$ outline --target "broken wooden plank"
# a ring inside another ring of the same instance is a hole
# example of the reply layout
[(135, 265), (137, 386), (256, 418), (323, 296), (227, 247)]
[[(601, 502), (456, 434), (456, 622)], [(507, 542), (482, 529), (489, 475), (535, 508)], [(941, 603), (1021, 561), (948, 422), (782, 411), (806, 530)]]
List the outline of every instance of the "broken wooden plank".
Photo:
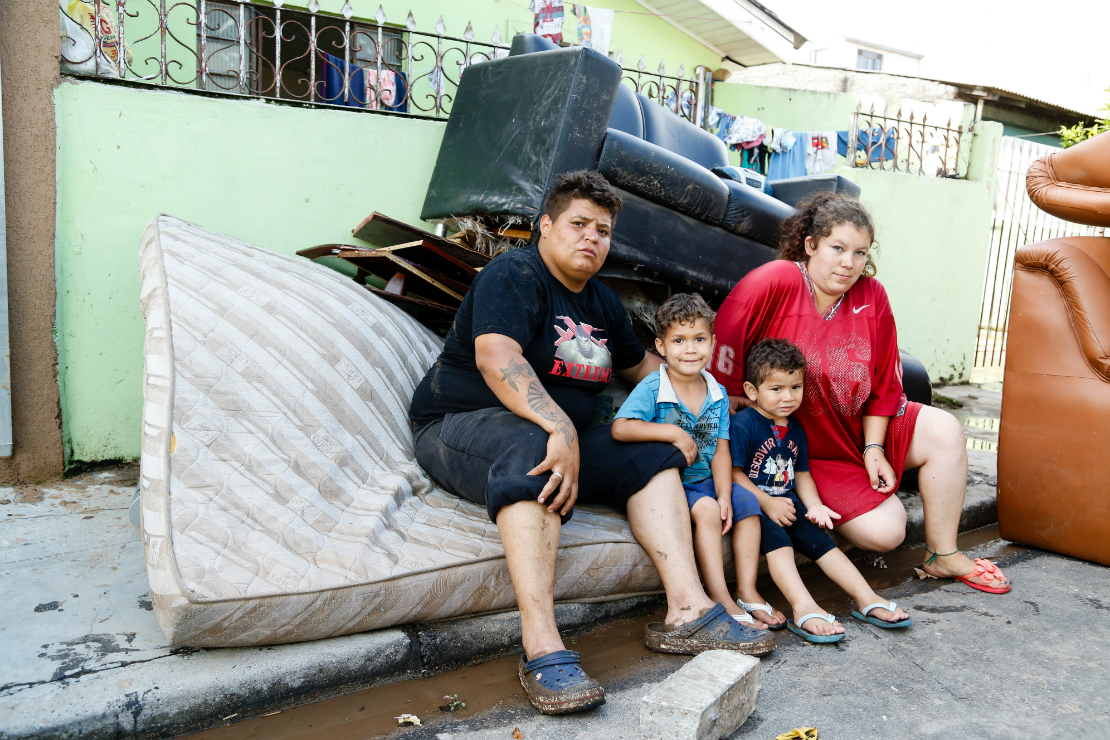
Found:
[(446, 254), (474, 268), (481, 268), (490, 261), (491, 257), (467, 246), (376, 212), (374, 212), (353, 230), (353, 235), (378, 247), (388, 247), (416, 240), (425, 240)]
[[(469, 288), (469, 283), (464, 283), (416, 265), (390, 253), (383, 253), (379, 250), (341, 251), (339, 257), (386, 280), (394, 273), (399, 271), (410, 277), (414, 277), (425, 282), (439, 292), (461, 303), (463, 296)], [(415, 291), (421, 294), (425, 292), (423, 285)]]
[(310, 259), (316, 259), (327, 256), (336, 256), (340, 250), (346, 245), (328, 244), (304, 249), (296, 251), (296, 255)]

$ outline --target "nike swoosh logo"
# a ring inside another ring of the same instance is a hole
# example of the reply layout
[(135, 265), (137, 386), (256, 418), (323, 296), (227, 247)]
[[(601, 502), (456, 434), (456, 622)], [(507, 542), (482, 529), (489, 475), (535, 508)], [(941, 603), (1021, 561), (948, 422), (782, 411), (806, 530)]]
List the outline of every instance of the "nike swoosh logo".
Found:
[(869, 306), (871, 304), (865, 304), (865, 305), (855, 308), (853, 308), (853, 314), (857, 314), (861, 311)]

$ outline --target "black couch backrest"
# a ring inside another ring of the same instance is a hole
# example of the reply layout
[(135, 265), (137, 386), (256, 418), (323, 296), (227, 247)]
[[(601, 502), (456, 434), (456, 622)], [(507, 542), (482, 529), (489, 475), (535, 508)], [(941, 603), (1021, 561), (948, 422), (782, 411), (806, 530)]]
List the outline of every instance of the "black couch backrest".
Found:
[(544, 37), (534, 34), (521, 33), (516, 35), (513, 39), (510, 50), (510, 56), (514, 56), (541, 51), (553, 50), (561, 47)]
[(556, 175), (570, 171), (596, 168), (622, 74), (616, 63), (590, 48), (574, 47), (506, 57), (468, 66), (461, 77), (421, 214), (423, 220), (443, 219), (456, 215), (537, 215)]
[[(639, 102), (632, 87), (622, 83), (618, 90), (608, 127), (639, 137), (644, 138), (644, 121)], [(534, 34), (523, 33), (514, 36), (509, 56), (515, 56), (561, 48), (545, 37)]]
[(644, 138), (644, 116), (635, 92), (632, 87), (622, 82), (618, 88), (609, 124), (609, 128), (615, 129), (639, 138)]
[(717, 137), (687, 121), (667, 108), (641, 94), (637, 94), (643, 115), (644, 125), (644, 139), (663, 148), (693, 161), (710, 170), (714, 167), (729, 165), (727, 145)]

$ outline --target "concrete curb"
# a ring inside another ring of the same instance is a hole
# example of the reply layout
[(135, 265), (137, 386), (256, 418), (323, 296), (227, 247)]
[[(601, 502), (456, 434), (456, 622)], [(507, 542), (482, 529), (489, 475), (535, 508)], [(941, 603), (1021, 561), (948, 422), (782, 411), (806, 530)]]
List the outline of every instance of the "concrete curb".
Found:
[[(522, 649), (518, 611), (375, 631), (305, 643), (257, 648), (230, 648), (206, 650), (181, 650), (157, 659), (120, 664), (73, 678), (45, 682), (14, 690), (0, 698), (0, 739), (48, 738), (94, 740), (124, 738), (139, 740), (177, 735), (402, 680), (422, 677), (512, 654)], [(581, 634), (608, 620), (652, 611), (662, 603), (660, 596), (639, 596), (606, 602), (558, 604), (555, 617), (564, 635)]]

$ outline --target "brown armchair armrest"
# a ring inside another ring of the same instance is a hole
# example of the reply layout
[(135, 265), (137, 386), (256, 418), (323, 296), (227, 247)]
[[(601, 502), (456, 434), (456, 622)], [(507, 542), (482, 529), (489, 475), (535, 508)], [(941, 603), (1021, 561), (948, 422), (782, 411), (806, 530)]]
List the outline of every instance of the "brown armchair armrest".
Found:
[(1088, 364), (1100, 379), (1110, 382), (1110, 275), (1084, 250), (1067, 242), (1067, 237), (1023, 247), (1017, 251), (1016, 269), (1046, 273), (1059, 287), (1079, 344)]
[(1027, 190), (1032, 201), (1043, 211), (1067, 221), (1094, 226), (1110, 226), (1110, 131), (1067, 149), (1035, 161), (1027, 172)]

